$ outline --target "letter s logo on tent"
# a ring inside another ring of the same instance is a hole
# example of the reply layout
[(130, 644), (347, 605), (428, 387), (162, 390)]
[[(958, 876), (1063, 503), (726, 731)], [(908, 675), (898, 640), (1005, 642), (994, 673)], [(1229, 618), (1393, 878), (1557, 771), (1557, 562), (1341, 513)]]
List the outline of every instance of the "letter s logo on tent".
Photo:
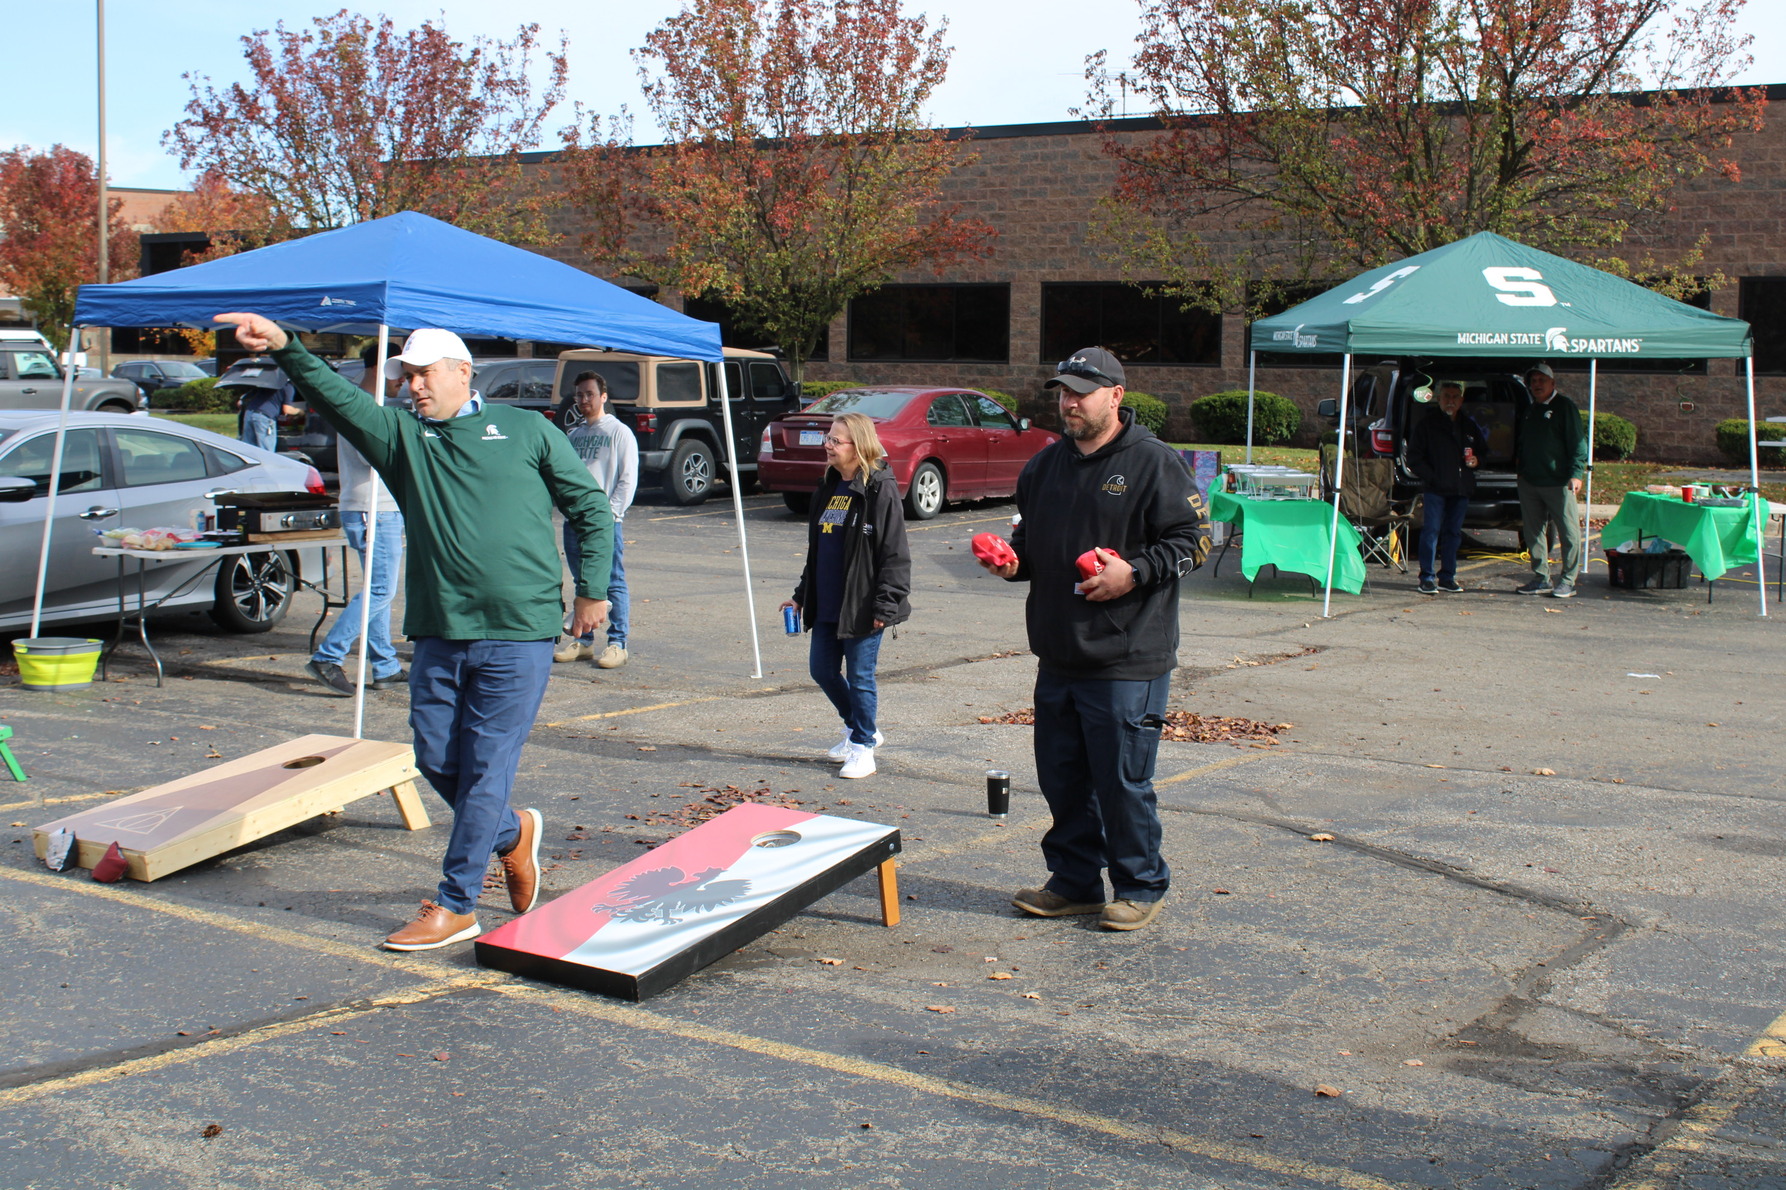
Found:
[(1379, 279), (1369, 289), (1350, 296), (1344, 300), (1344, 304), (1359, 304), (1388, 288), (1396, 282), (1418, 271), (1421, 266), (1413, 265), (1401, 268)]
[(1489, 267), (1481, 271), (1490, 286), (1497, 290), (1496, 299), (1505, 305), (1520, 307), (1547, 307), (1559, 304), (1552, 290), (1544, 284), (1542, 274), (1536, 269), (1520, 267)]

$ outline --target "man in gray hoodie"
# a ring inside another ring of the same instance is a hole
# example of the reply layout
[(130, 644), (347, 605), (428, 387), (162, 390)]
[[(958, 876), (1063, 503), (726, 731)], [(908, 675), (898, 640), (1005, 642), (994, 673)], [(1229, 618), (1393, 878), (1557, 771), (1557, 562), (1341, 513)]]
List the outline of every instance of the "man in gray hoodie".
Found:
[[(591, 474), (607, 495), (614, 519), (614, 551), (608, 589), (609, 613), (606, 648), (596, 657), (593, 633), (586, 637), (565, 636), (553, 653), (554, 662), (566, 662), (594, 657), (596, 666), (609, 670), (624, 665), (628, 659), (629, 598), (623, 563), (624, 528), (623, 519), (638, 487), (638, 445), (632, 430), (604, 408), (608, 390), (604, 376), (592, 370), (580, 373), (573, 382), (580, 422), (569, 431), (569, 439)], [(564, 551), (572, 576), (578, 574), (580, 559), (579, 540), (567, 522), (564, 535)]]

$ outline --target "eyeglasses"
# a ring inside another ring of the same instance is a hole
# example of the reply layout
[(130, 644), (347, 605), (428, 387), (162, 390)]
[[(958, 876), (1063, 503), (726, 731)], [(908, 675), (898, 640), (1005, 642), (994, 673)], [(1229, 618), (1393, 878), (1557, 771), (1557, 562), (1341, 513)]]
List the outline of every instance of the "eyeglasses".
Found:
[(1056, 375), (1070, 375), (1097, 382), (1100, 387), (1113, 387), (1121, 383), (1093, 368), (1082, 359), (1077, 357), (1059, 362), (1056, 367)]
[(841, 439), (834, 436), (826, 436), (823, 441), (825, 445), (839, 448), (853, 445), (852, 441), (845, 439)]

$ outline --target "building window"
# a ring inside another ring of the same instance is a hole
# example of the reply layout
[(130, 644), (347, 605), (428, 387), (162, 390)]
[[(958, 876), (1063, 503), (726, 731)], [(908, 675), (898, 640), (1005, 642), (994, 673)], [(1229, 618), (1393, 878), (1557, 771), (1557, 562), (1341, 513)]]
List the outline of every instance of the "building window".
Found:
[(1179, 299), (1158, 292), (1159, 283), (1134, 285), (1102, 283), (1049, 283), (1042, 286), (1041, 362), (1052, 363), (1089, 344), (1101, 345), (1115, 354), (1124, 364), (1220, 366), (1222, 315), (1199, 309), (1184, 309)]
[[(786, 353), (786, 346), (769, 343), (767, 335), (745, 323), (728, 303), (717, 299), (690, 297), (684, 299), (683, 312), (690, 317), (720, 325), (722, 346), (753, 350)], [(813, 349), (805, 358), (810, 361), (829, 361), (829, 326), (820, 331)]]
[(847, 331), (850, 360), (892, 360), (938, 362), (1009, 362), (1010, 297), (1008, 284), (973, 285), (888, 285), (851, 301)]
[[(1754, 369), (1757, 374), (1786, 375), (1786, 277), (1742, 277), (1739, 282), (1739, 317), (1749, 323), (1752, 329), (1754, 349)], [(1740, 359), (1737, 365), (1739, 375), (1744, 369)]]

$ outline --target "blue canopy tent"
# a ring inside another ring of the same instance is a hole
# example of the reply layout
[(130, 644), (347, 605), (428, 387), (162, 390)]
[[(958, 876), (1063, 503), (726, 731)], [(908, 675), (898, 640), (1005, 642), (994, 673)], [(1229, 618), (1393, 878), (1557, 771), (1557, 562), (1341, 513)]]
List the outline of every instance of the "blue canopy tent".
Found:
[[(565, 342), (714, 362), (723, 359), (718, 325), (699, 321), (560, 262), (461, 229), (422, 214), (407, 212), (120, 284), (81, 286), (74, 318), (76, 326), (213, 327), (220, 312), (255, 311), (298, 331), (378, 334), (380, 366), (388, 353), (389, 328), (443, 327), (464, 335)], [(719, 369), (720, 397), (751, 624), (755, 677), (762, 673), (724, 367)], [(73, 377), (65, 384), (31, 633), (37, 632), (66, 418)], [(361, 686), (364, 681), (364, 627), (362, 623)], [(356, 708), (356, 736), (363, 710)]]

